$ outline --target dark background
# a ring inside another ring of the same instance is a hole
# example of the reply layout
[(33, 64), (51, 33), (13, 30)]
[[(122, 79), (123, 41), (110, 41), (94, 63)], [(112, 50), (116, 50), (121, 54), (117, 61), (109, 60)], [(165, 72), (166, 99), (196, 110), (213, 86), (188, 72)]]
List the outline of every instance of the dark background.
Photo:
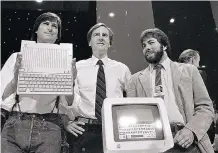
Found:
[[(218, 94), (217, 90), (218, 84), (218, 32), (214, 21), (210, 3), (209, 1), (194, 1), (190, 2), (186, 1), (162, 2), (154, 1), (156, 2), (152, 2), (154, 17), (155, 26), (165, 31), (170, 39), (172, 48), (171, 57), (172, 60), (177, 60), (179, 56), (182, 51), (188, 48), (198, 50), (200, 53), (200, 60), (201, 58), (200, 65), (206, 66), (206, 71), (208, 75), (209, 86), (208, 87), (209, 92), (212, 99), (217, 102)], [(171, 17), (175, 17), (175, 22), (176, 23), (172, 24), (168, 21)]]
[(91, 26), (93, 26), (96, 22), (96, 15), (95, 10), (96, 6), (96, 2), (88, 2), (80, 1), (82, 2), (60, 1), (61, 2), (55, 1), (43, 1), (42, 3), (38, 3), (34, 1), (30, 2), (27, 1), (23, 2), (18, 2), (2, 1), (1, 4), (1, 24), (2, 22), (1, 31), (1, 67), (13, 52), (17, 52), (20, 50), (21, 40), (29, 40), (31, 36), (31, 31), (33, 27), (35, 21), (38, 16), (45, 12), (50, 11), (59, 15), (62, 20), (62, 42), (67, 43), (73, 43), (74, 55), (78, 60), (89, 58), (92, 54), (91, 49), (87, 44), (86, 35)]
[[(20, 49), (21, 40), (29, 40), (31, 36), (31, 32), (35, 19), (42, 13), (50, 11), (58, 14), (61, 18), (63, 23), (62, 34), (62, 42), (69, 43), (73, 43), (74, 51), (74, 56), (78, 60), (89, 58), (92, 54), (86, 39), (86, 35), (91, 26), (93, 26), (97, 21), (97, 8), (96, 6), (98, 2), (92, 1), (43, 1), (41, 4), (34, 1), (28, 2), (29, 1), (21, 2), (1, 1), (1, 68), (9, 56), (14, 52), (18, 52)], [(152, 1), (152, 8), (153, 12), (151, 12), (154, 21), (138, 20), (138, 21), (146, 23), (147, 22), (154, 22), (154, 25), (164, 31), (168, 35), (171, 42), (172, 51), (170, 56), (172, 60), (177, 60), (182, 51), (189, 48), (197, 50), (200, 52), (201, 60), (200, 65), (204, 65), (209, 78), (210, 84), (208, 88), (212, 99), (217, 102), (217, 91), (216, 87), (218, 86), (218, 60), (216, 59), (218, 56), (218, 31), (214, 21), (210, 3), (209, 1), (194, 1), (190, 2), (182, 1), (167, 1), (163, 2), (159, 1)], [(131, 20), (127, 19), (122, 27), (113, 27), (112, 30), (118, 30), (116, 28), (126, 31), (131, 30), (134, 32), (134, 27), (130, 27)], [(137, 65), (137, 60), (128, 60), (128, 62), (124, 62), (127, 66), (130, 65), (131, 72), (134, 73), (139, 70), (134, 67), (134, 70), (131, 66), (132, 62)], [(131, 41), (127, 41), (131, 36), (127, 38), (122, 40), (122, 46), (124, 51), (127, 43), (131, 43)], [(125, 15), (125, 18), (131, 15), (132, 20), (135, 22), (134, 18), (135, 14), (131, 14)], [(121, 52), (114, 52), (117, 54), (122, 54), (119, 58), (127, 58)], [(175, 22), (170, 24), (169, 20), (175, 17)], [(133, 23), (137, 28), (138, 23)], [(124, 2), (123, 6), (128, 3), (129, 2)], [(117, 22), (114, 18), (112, 22)], [(132, 52), (132, 57), (134, 57), (134, 52)], [(140, 2), (131, 2), (135, 4)], [(119, 34), (116, 31), (115, 36)], [(137, 36), (138, 42), (139, 40), (139, 36)], [(128, 12), (134, 11), (133, 9)]]

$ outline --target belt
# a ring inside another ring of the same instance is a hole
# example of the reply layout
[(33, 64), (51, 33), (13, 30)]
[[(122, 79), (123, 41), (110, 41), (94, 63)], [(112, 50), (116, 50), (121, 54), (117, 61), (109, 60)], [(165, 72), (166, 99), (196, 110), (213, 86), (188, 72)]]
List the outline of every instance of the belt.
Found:
[(83, 122), (87, 124), (90, 124), (101, 125), (101, 122), (99, 120), (95, 119), (86, 118), (82, 117), (77, 117), (77, 121), (79, 121)]
[(46, 120), (50, 120), (48, 121), (53, 120), (59, 118), (60, 118), (60, 114), (52, 113), (41, 114), (35, 113), (28, 113), (22, 112), (12, 111), (11, 113), (10, 111), (10, 116), (16, 116), (21, 118), (22, 119), (31, 119), (33, 118), (43, 120), (43, 119)]

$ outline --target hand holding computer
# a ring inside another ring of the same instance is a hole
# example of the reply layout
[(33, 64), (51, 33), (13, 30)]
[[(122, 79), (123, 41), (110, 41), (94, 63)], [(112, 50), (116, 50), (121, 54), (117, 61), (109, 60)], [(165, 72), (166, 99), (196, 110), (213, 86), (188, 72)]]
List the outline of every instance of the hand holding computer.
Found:
[(174, 138), (174, 143), (175, 143), (184, 148), (187, 148), (193, 143), (194, 139), (194, 135), (192, 131), (185, 127), (181, 130), (179, 131), (178, 131)]

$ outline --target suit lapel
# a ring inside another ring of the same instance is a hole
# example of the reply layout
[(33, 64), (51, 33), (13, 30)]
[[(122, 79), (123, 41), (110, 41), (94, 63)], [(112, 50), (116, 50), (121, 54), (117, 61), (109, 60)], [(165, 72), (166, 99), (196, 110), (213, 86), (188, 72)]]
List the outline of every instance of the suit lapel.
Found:
[(145, 92), (147, 97), (152, 97), (152, 87), (150, 78), (150, 74), (148, 68), (148, 66), (141, 74), (139, 77), (139, 80)]
[(182, 115), (185, 122), (185, 123), (187, 122), (184, 108), (182, 99), (181, 98), (180, 92), (179, 91), (179, 87), (182, 77), (182, 72), (180, 67), (175, 63), (171, 61), (171, 67), (172, 79), (175, 96), (175, 99), (179, 110)]
[(174, 90), (176, 92), (178, 92), (178, 87), (180, 82), (181, 76), (181, 72), (179, 68), (175, 63), (171, 61), (170, 63), (171, 67), (172, 78)]

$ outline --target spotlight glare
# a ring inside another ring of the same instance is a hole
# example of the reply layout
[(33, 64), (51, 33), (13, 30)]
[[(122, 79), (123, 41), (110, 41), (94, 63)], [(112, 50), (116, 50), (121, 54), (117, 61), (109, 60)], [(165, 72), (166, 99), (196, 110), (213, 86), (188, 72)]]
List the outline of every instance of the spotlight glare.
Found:
[(113, 13), (109, 13), (109, 14), (110, 17), (114, 17), (116, 15)]
[(122, 126), (127, 126), (132, 124), (136, 124), (137, 120), (135, 117), (131, 116), (124, 116), (119, 119), (119, 124)]
[(175, 21), (174, 17), (173, 19), (172, 17), (170, 20), (170, 23), (174, 23)]
[(44, 0), (36, 0), (36, 2), (40, 3)]
[(155, 126), (159, 129), (162, 129), (162, 124), (160, 120), (158, 120), (155, 122)]

